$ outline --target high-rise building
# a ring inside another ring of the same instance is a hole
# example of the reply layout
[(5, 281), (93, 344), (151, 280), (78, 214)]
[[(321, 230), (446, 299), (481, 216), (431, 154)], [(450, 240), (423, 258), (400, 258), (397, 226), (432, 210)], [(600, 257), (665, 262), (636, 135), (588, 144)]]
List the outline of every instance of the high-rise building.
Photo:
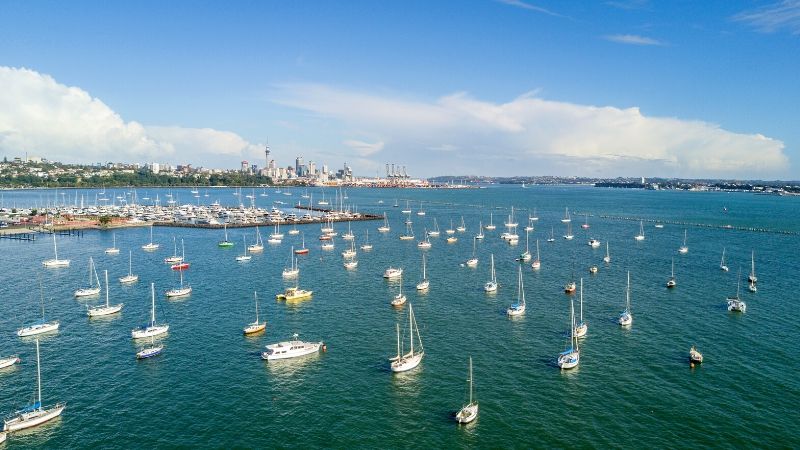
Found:
[(316, 165), (314, 161), (309, 161), (307, 168), (308, 173), (305, 175), (313, 177), (316, 175)]
[(241, 172), (246, 173), (250, 172), (249, 171), (249, 162), (247, 161), (241, 161)]
[(304, 161), (302, 156), (297, 156), (295, 164), (295, 174), (298, 176), (302, 176), (303, 174), (302, 170), (303, 168)]

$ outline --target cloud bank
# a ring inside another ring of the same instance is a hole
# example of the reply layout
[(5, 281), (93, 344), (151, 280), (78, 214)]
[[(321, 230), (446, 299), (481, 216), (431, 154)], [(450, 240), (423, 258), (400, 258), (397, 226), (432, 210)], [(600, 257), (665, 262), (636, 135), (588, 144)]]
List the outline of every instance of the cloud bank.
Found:
[(792, 34), (796, 35), (800, 34), (800, 0), (784, 0), (756, 9), (742, 12), (733, 17), (734, 20), (750, 24), (758, 30), (764, 32), (770, 33), (785, 30)]
[[(326, 119), (337, 123), (347, 146), (358, 149), (359, 155), (376, 163), (403, 160), (415, 175), (462, 174), (514, 175), (519, 174), (569, 174), (594, 176), (641, 175), (649, 176), (762, 178), (780, 177), (789, 173), (789, 162), (782, 142), (759, 134), (734, 133), (709, 122), (646, 116), (637, 108), (600, 107), (545, 100), (528, 93), (505, 103), (495, 103), (476, 99), (465, 93), (448, 94), (433, 101), (408, 100), (340, 89), (320, 84), (287, 84), (278, 86), (275, 101), (283, 105), (314, 113), (317, 119)], [(379, 144), (362, 143), (359, 135), (368, 135)], [(353, 152), (343, 147), (342, 153)]]
[(624, 34), (620, 35), (614, 35), (604, 36), (604, 39), (613, 42), (632, 45), (649, 46), (659, 46), (664, 45), (662, 42), (652, 38), (637, 35)]
[(0, 67), (0, 154), (11, 156), (34, 155), (57, 161), (81, 163), (150, 161), (174, 163), (214, 164), (218, 167), (234, 167), (240, 159), (261, 155), (261, 146), (252, 144), (234, 133), (206, 128), (188, 128), (173, 126), (147, 126), (135, 121), (126, 121), (100, 100), (81, 89), (60, 84), (50, 76), (22, 68)]

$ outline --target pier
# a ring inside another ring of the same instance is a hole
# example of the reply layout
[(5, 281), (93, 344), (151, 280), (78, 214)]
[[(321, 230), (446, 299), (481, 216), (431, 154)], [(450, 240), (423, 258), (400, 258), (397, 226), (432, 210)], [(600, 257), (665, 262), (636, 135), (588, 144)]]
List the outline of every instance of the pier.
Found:
[(0, 239), (8, 239), (22, 241), (35, 241), (37, 236), (33, 233), (23, 232), (17, 232), (15, 233), (6, 233), (0, 234)]

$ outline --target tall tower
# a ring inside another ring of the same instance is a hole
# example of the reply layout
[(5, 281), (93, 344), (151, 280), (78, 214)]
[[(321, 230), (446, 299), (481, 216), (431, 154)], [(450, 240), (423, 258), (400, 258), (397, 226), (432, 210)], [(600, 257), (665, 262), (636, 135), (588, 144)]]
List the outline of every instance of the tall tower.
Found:
[(269, 168), (269, 161), (270, 149), (268, 143), (265, 148), (265, 152), (266, 162), (265, 167), (268, 168)]

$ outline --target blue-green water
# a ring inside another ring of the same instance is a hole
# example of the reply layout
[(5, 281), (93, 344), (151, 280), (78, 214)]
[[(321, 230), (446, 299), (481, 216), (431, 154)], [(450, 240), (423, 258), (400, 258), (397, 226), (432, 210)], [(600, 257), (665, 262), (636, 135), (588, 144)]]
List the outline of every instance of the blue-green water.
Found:
[[(62, 321), (60, 333), (41, 338), (44, 402), (67, 401), (67, 411), (56, 422), (9, 437), (7, 448), (147, 447), (479, 447), (800, 446), (796, 405), (800, 399), (794, 340), (798, 330), (796, 315), (799, 236), (692, 227), (688, 229), (689, 254), (678, 255), (684, 227), (645, 225), (646, 241), (634, 242), (639, 223), (590, 217), (590, 230), (580, 229), (583, 217), (573, 216), (574, 241), (562, 240), (564, 207), (589, 213), (800, 231), (796, 215), (800, 199), (721, 193), (654, 192), (570, 187), (494, 187), (478, 190), (348, 190), (349, 198), (361, 211), (388, 212), (392, 232), (379, 235), (377, 222), (354, 222), (359, 246), (367, 228), (374, 250), (360, 253), (356, 271), (345, 271), (340, 254), (347, 244), (337, 239), (335, 251), (320, 251), (317, 225), (303, 226), (311, 255), (300, 256), (301, 286), (314, 290), (313, 299), (293, 306), (273, 301), (286, 284), (279, 276), (300, 236), (290, 236), (244, 265), (233, 260), (241, 251), (241, 234), (254, 235), (253, 228), (228, 231), (237, 248), (220, 250), (221, 230), (155, 228), (155, 241), (162, 244), (160, 251), (146, 254), (139, 247), (150, 239), (146, 228), (116, 230), (120, 255), (104, 255), (113, 233), (89, 231), (82, 237), (59, 237), (59, 255), (73, 260), (69, 269), (43, 269), (40, 262), (52, 255), (52, 241), (42, 237), (34, 243), (0, 240), (0, 355), (20, 353), (22, 365), (0, 372), (0, 412), (10, 412), (28, 401), (36, 388), (34, 341), (17, 338), (14, 330), (38, 317), (39, 279), (44, 286), (48, 318)], [(177, 274), (161, 261), (172, 251), (172, 236), (185, 239), (192, 295), (184, 300), (157, 299), (158, 315), (171, 325), (163, 356), (137, 363), (130, 330), (148, 319), (150, 281), (160, 293), (178, 283)], [(427, 355), (416, 371), (393, 376), (385, 359), (395, 352), (395, 323), (407, 321), (407, 309), (395, 310), (388, 304), (397, 288), (380, 277), (388, 265), (405, 267), (404, 289), (413, 305)], [(524, 236), (515, 248), (499, 239), (503, 220), (513, 204), (520, 225), (535, 206), (540, 219), (530, 241), (540, 240), (542, 267), (538, 272), (523, 266), (528, 312), (517, 320), (508, 320), (503, 311), (516, 297), (517, 255), (525, 248)], [(566, 343), (569, 301), (562, 288), (574, 269), (584, 280), (584, 314), (589, 324), (579, 369), (561, 373), (553, 362)], [(414, 242), (396, 238), (405, 229), (393, 199), (425, 200), (426, 217), (411, 215), (417, 235), (437, 217), (442, 233), (427, 254), (430, 292), (420, 295), (412, 289), (421, 275), (421, 252)], [(85, 283), (88, 256), (110, 272), (112, 302), (125, 302), (123, 314), (106, 320), (87, 320), (84, 304), (102, 300), (74, 300), (71, 292)], [(267, 364), (257, 354), (265, 344), (283, 340), (293, 333), (329, 344), (326, 354)], [(751, 249), (755, 251), (759, 293), (741, 292), (749, 307), (743, 316), (726, 312), (725, 297), (735, 293), (737, 270), (749, 271)], [(449, 416), (465, 402), (467, 357), (473, 356), (476, 395), (482, 409), (475, 424), (459, 428)], [(479, 267), (472, 269), (458, 265), (470, 256), (478, 220), (488, 221), (490, 209), (499, 228), (478, 245)], [(241, 328), (253, 319), (253, 291), (257, 289), (268, 325), (266, 334), (243, 338)], [(634, 325), (623, 331), (614, 321), (624, 306), (626, 270), (631, 272)], [(4, 204), (32, 204), (53, 191), (4, 192)], [(501, 287), (495, 296), (480, 289), (489, 277), (489, 253), (494, 253)], [(446, 244), (444, 229), (463, 215), (468, 229), (455, 244)], [(134, 272), (141, 276), (138, 284), (124, 288), (115, 280), (127, 272), (128, 250), (132, 248)], [(690, 370), (687, 362), (688, 348), (694, 343), (705, 355), (705, 364)], [(674, 257), (678, 288), (669, 292), (664, 286)], [(231, 190), (217, 190), (208, 198), (232, 202)], [(719, 271), (719, 260), (724, 245), (731, 272)], [(606, 240), (610, 242), (612, 263), (602, 264)], [(586, 244), (590, 236), (604, 241), (595, 251)], [(544, 242), (553, 225), (557, 242)], [(593, 263), (601, 269), (592, 277), (586, 269)], [(270, 189), (270, 197), (257, 199), (263, 205), (277, 197)]]

